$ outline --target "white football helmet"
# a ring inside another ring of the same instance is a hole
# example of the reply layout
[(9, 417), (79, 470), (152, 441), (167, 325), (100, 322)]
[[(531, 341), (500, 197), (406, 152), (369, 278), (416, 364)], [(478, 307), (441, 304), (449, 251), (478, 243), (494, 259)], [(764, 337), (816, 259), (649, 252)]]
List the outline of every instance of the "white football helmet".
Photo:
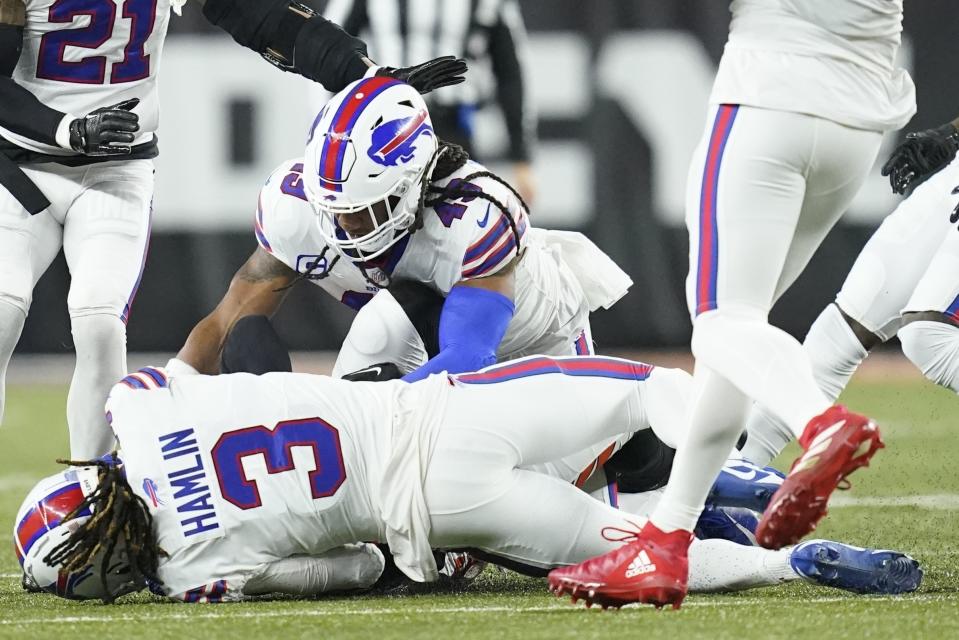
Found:
[[(416, 220), (422, 177), (432, 171), (438, 144), (425, 103), (419, 93), (406, 83), (387, 77), (370, 77), (354, 82), (332, 98), (314, 120), (305, 152), (303, 179), (305, 192), (316, 213), (321, 234), (338, 253), (355, 262), (363, 262), (380, 256), (407, 233)], [(336, 218), (344, 215), (363, 216), (361, 228), (372, 230), (351, 237)]]
[(125, 550), (118, 545), (112, 556), (105, 586), (100, 579), (100, 565), (96, 561), (81, 571), (66, 573), (42, 560), (52, 549), (67, 539), (73, 532), (90, 518), (92, 513), (88, 510), (66, 523), (61, 521), (83, 502), (84, 498), (95, 490), (99, 481), (98, 471), (94, 466), (70, 469), (41, 480), (29, 494), (19, 511), (14, 524), (14, 547), (25, 575), (43, 590), (70, 599), (111, 599), (144, 587), (134, 583)]

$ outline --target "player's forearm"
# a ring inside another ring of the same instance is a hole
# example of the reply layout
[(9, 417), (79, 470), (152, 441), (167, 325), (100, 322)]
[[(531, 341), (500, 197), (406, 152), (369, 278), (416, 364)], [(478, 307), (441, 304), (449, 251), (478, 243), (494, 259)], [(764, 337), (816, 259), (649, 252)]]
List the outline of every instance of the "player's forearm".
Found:
[(350, 35), (306, 6), (287, 0), (206, 0), (202, 3), (204, 16), (212, 23), (230, 34), (236, 42), (255, 51), (280, 68), (297, 73), (320, 83), (330, 91), (338, 91), (351, 82), (362, 77), (372, 64), (366, 56), (366, 46), (364, 42)]
[(28, 90), (14, 81), (12, 75), (19, 59), (22, 44), (23, 16), (17, 13), (14, 3), (0, 1), (0, 125), (13, 132), (43, 143), (69, 148), (69, 122), (73, 119), (61, 112), (44, 105)]
[(177, 354), (176, 358), (191, 366), (199, 373), (209, 375), (217, 375), (220, 371), (220, 360), (224, 343), (229, 331), (229, 326), (225, 326), (221, 319), (217, 318), (216, 311), (199, 322), (189, 335), (186, 342)]

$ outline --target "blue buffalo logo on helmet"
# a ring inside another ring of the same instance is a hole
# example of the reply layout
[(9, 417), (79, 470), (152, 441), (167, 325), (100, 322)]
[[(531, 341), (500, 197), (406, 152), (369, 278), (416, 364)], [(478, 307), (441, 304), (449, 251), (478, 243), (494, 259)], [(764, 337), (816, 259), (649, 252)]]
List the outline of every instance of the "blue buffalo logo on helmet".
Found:
[(434, 136), (433, 129), (427, 121), (427, 113), (424, 109), (410, 117), (397, 119), (380, 124), (372, 132), (372, 143), (368, 153), (369, 157), (375, 162), (384, 166), (397, 166), (409, 162), (415, 155), (417, 142), (422, 135)]

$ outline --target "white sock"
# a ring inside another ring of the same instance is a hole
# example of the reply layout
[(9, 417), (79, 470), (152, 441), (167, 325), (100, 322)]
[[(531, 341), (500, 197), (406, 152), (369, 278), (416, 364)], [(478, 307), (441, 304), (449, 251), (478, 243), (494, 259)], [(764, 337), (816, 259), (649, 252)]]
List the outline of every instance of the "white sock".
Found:
[(790, 549), (772, 551), (757, 547), (740, 545), (726, 540), (712, 539), (710, 540), (694, 540), (689, 549), (689, 580), (688, 584), (690, 592), (709, 592), (742, 590), (757, 587), (775, 585), (799, 578), (789, 563)]
[(22, 332), (26, 316), (20, 308), (0, 300), (0, 425), (3, 421), (5, 402), (5, 377), (11, 357)]
[[(812, 325), (803, 344), (811, 365), (814, 379), (822, 392), (831, 401), (835, 401), (868, 353), (843, 317), (837, 305), (829, 304)], [(745, 458), (755, 464), (765, 466), (793, 439), (794, 434), (783, 421), (758, 405), (754, 405), (746, 422), (748, 437), (742, 452)]]
[(709, 490), (738, 438), (749, 405), (746, 397), (725, 378), (701, 363), (696, 364), (689, 428), (676, 453), (670, 477), (662, 498), (649, 518), (660, 529), (667, 532), (678, 529), (692, 531), (702, 510)]
[(85, 460), (99, 457), (111, 451), (115, 445), (114, 435), (105, 418), (104, 405), (109, 391), (126, 373), (126, 335), (125, 326), (119, 318), (113, 315), (99, 314), (72, 318), (72, 331), (76, 352), (76, 365), (67, 400), (67, 419), (69, 427), (71, 456), (75, 459)]
[(863, 346), (843, 317), (837, 305), (829, 304), (812, 325), (804, 341), (803, 346), (811, 363), (814, 377), (819, 387), (828, 399), (834, 402), (840, 395), (859, 366), (869, 353)]
[(959, 327), (944, 322), (930, 321), (914, 321), (903, 326), (898, 333), (904, 354), (919, 368), (926, 377), (937, 384), (959, 393)]

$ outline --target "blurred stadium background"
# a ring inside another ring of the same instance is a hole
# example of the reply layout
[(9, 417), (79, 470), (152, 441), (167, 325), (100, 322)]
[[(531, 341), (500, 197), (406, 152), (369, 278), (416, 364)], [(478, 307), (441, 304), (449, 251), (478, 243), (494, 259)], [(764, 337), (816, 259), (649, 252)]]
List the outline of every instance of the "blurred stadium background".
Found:
[[(688, 159), (701, 133), (709, 88), (728, 30), (728, 3), (714, 0), (520, 0), (529, 38), (525, 62), (528, 95), (539, 122), (534, 164), (539, 193), (532, 212), (538, 226), (582, 230), (608, 252), (636, 279), (632, 294), (593, 321), (599, 350), (630, 348), (685, 348), (690, 330), (681, 287), (686, 270), (686, 234), (683, 224), (683, 201)], [(277, 163), (300, 154), (307, 127), (326, 94), (295, 75), (281, 74), (207, 25), (196, 7), (188, 3), (182, 18), (174, 18), (163, 61), (161, 143), (152, 245), (146, 270), (129, 325), (130, 351), (175, 351), (194, 323), (217, 303), (234, 271), (256, 246), (251, 227), (259, 187)], [(904, 58), (918, 86), (919, 110), (908, 131), (937, 125), (959, 114), (959, 87), (953, 65), (959, 58), (959, 19), (954, 0), (922, 0), (907, 13)], [(848, 216), (828, 239), (810, 269), (775, 309), (774, 321), (799, 337), (834, 294), (867, 235), (896, 204), (877, 169)], [(353, 313), (309, 285), (301, 284), (278, 317), (279, 331), (295, 350), (336, 350)], [(40, 283), (18, 353), (68, 353), (72, 344), (65, 304), (68, 276), (62, 255)], [(477, 121), (477, 156), (508, 177), (505, 128), (498, 108), (481, 107)], [(477, 67), (472, 78), (481, 85), (484, 69)], [(891, 134), (886, 142), (888, 151), (899, 137)], [(324, 0), (309, 2), (322, 10)]]

